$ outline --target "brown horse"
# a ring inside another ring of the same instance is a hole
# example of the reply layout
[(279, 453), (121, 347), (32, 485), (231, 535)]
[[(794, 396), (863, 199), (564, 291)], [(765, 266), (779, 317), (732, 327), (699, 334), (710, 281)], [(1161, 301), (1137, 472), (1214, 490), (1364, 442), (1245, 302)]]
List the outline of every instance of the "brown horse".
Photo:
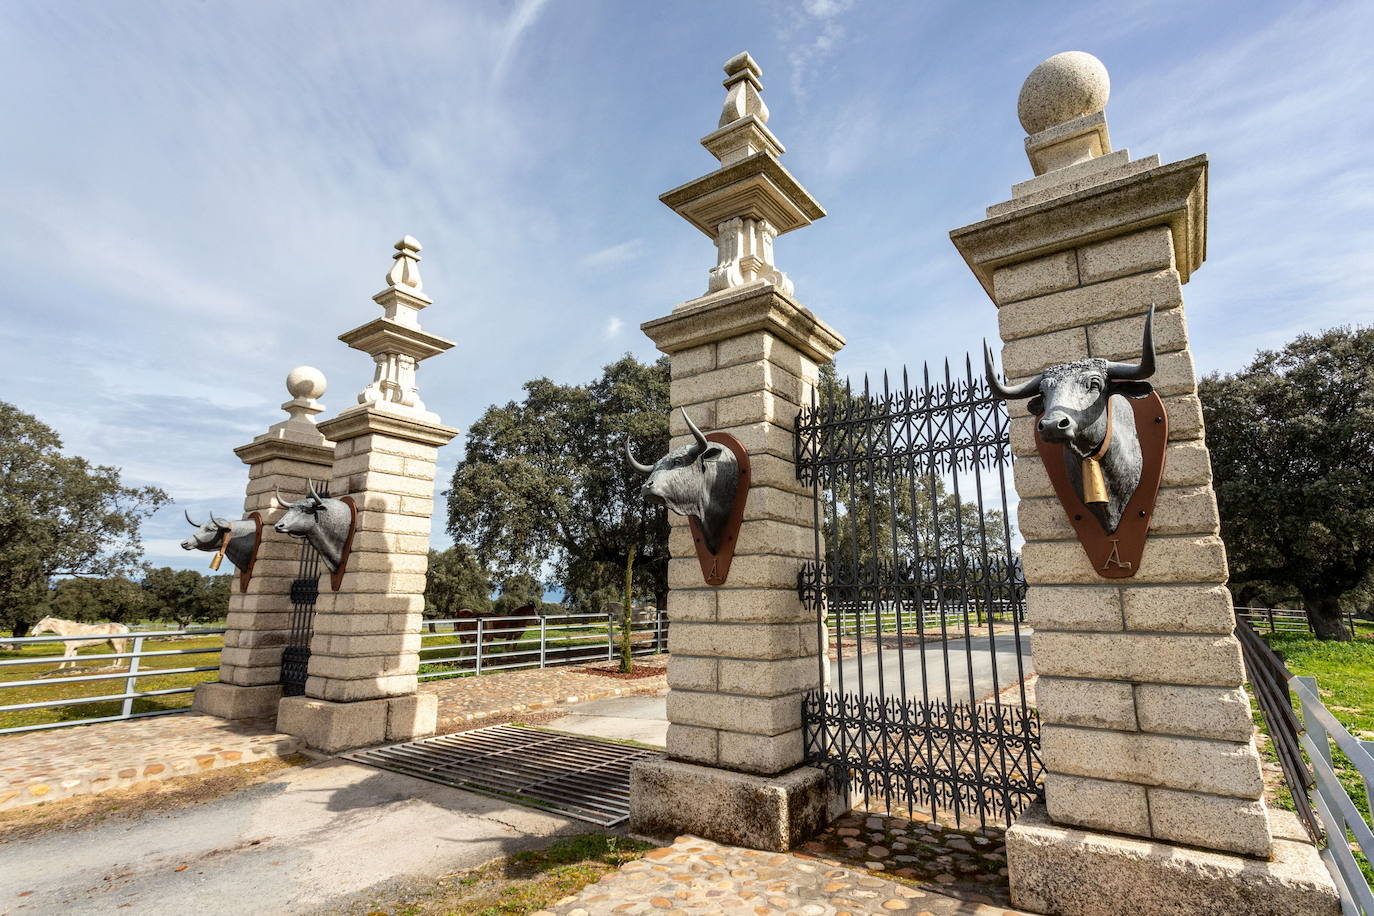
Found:
[(502, 642), (516, 637), (529, 626), (529, 618), (534, 616), (535, 606), (531, 604), (516, 609), (514, 613), (508, 616), (501, 616), (479, 613), (469, 609), (462, 609), (454, 616), (460, 621), (454, 624), (454, 632), (458, 634), (460, 646), (475, 645), (477, 641), (477, 621), (482, 620), (482, 634), (485, 641), (494, 634), (509, 634), (504, 637), (498, 636), (497, 641)]

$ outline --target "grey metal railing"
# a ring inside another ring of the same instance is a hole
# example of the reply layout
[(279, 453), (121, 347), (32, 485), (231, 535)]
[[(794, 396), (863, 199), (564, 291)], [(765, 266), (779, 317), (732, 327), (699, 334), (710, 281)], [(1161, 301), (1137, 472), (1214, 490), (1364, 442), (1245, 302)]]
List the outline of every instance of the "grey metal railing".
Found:
[[(0, 722), (11, 713), (118, 702), (121, 710), (116, 714), (72, 718), (59, 721), (0, 727), (0, 735), (170, 714), (188, 711), (190, 706), (134, 711), (135, 702), (141, 699), (193, 693), (195, 684), (140, 691), (138, 681), (146, 679), (219, 671), (219, 664), (181, 667), (144, 667), (145, 659), (220, 653), (223, 645), (170, 649), (144, 649), (148, 641), (182, 638), (201, 638), (225, 633), (223, 628), (196, 628), (187, 630), (135, 631), (124, 635), (112, 634), (113, 638), (132, 643), (132, 651), (84, 654), (67, 657), (60, 655), (34, 656), (0, 659), (0, 672), (19, 667), (57, 664), (70, 666), (71, 675), (0, 681), (0, 698), (7, 697), (6, 691), (37, 690), (41, 693), (59, 693), (64, 686), (107, 682), (122, 682), (122, 692), (85, 696), (56, 696), (39, 700), (0, 705)], [(9, 651), (46, 642), (63, 646), (67, 643), (108, 639), (92, 634), (67, 636), (46, 635), (36, 637), (8, 638), (3, 641)], [(89, 662), (116, 663), (125, 670), (99, 673), (80, 673)]]
[[(540, 668), (565, 664), (605, 662), (619, 658), (621, 632), (619, 614), (572, 614), (545, 617), (533, 616), (505, 617), (493, 616), (425, 621), (421, 635), (420, 680), (522, 668)], [(631, 629), (632, 654), (640, 657), (667, 651), (668, 618), (665, 612), (659, 610), (653, 617), (635, 619)]]
[(1366, 807), (1374, 803), (1374, 741), (1361, 740), (1351, 735), (1322, 703), (1315, 677), (1294, 676), (1290, 683), (1299, 700), (1303, 729), (1300, 739), (1315, 782), (1312, 800), (1326, 836), (1322, 856), (1336, 881), (1346, 916), (1374, 916), (1374, 892), (1361, 869), (1353, 847), (1358, 847), (1366, 863), (1374, 859), (1374, 833), (1367, 813), (1362, 812), (1339, 778), (1333, 756), (1333, 745), (1359, 773), (1365, 791)]

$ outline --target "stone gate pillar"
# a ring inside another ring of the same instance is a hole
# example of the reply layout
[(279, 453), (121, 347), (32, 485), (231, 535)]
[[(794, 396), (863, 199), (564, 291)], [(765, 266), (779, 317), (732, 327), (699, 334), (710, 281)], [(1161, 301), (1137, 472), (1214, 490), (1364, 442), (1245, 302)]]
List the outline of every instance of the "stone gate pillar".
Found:
[(1028, 810), (1006, 836), (1014, 905), (1045, 913), (1166, 913), (1207, 912), (1334, 913), (1329, 879), (1292, 817), (1267, 810), (1227, 581), (1227, 570), (1180, 287), (1204, 261), (1208, 162), (1204, 155), (1161, 165), (1157, 156), (1131, 160), (1127, 150), (1113, 150), (1105, 121), (1109, 76), (1096, 58), (1073, 51), (1042, 63), (1025, 82), (1018, 107), (1035, 176), (1013, 187), (1011, 200), (988, 207), (986, 220), (953, 231), (950, 237), (998, 308), (1003, 373), (1014, 383), (1055, 364), (1090, 357), (1135, 361), (1139, 354), (1145, 313), (1153, 303), (1157, 370), (1152, 380), (1168, 411), (1169, 435), (1163, 479), (1145, 552), (1133, 578), (1102, 579), (1079, 544), (1037, 453), (1025, 400), (1010, 403), (1026, 579), (1045, 772), (1045, 806)]
[(418, 657), (437, 451), (459, 431), (443, 425), (419, 398), (416, 380), (417, 362), (449, 349), (454, 343), (420, 329), (418, 313), (433, 302), (423, 292), (418, 268), (420, 245), (408, 236), (397, 243), (387, 288), (373, 297), (385, 315), (340, 336), (341, 341), (372, 356), (376, 367), (373, 381), (358, 397), (359, 404), (318, 425), (321, 433), (335, 443), (331, 495), (350, 495), (358, 509), (351, 554), (337, 592), (331, 591), (328, 574), (323, 577), (315, 619), (305, 696), (282, 699), (277, 728), (327, 752), (432, 734), (436, 723), (436, 697), (417, 694)]
[(259, 512), (263, 520), (262, 537), (247, 590), (242, 590), (238, 575), (233, 576), (218, 681), (199, 685), (195, 694), (195, 710), (229, 719), (274, 716), (283, 691), (280, 686), (282, 653), (289, 635), (292, 606), (290, 588), (298, 573), (299, 543), (271, 528), (284, 512), (273, 500), (277, 488), (287, 502), (306, 496), (308, 481), (328, 481), (331, 475), (334, 447), (317, 429), (312, 418), (324, 409), (317, 399), (325, 393), (325, 377), (313, 367), (301, 366), (289, 373), (286, 386), (292, 398), (282, 405), (289, 418), (273, 425), (251, 442), (234, 450), (236, 455), (250, 468), (243, 513)]
[(832, 359), (845, 341), (793, 298), (791, 281), (773, 264), (773, 238), (822, 218), (824, 210), (777, 161), (784, 149), (767, 127), (768, 112), (759, 94), (761, 70), (745, 52), (725, 64), (727, 96), (719, 128), (701, 141), (721, 162), (721, 168), (662, 195), (661, 200), (716, 243), (718, 258), (704, 295), (676, 306), (669, 315), (643, 324), (642, 329), (671, 360), (672, 447), (692, 441), (679, 409), (684, 407), (701, 430), (732, 433), (750, 454), (752, 485), (727, 582), (716, 588), (705, 583), (686, 518), (671, 514), (668, 610), (670, 620), (667, 758), (641, 764), (631, 774), (631, 830), (668, 837), (683, 832), (762, 849), (785, 849), (822, 825), (826, 803), (822, 773), (802, 765), (801, 697), (820, 681), (816, 616), (803, 608), (797, 592), (798, 571), (815, 546), (810, 490), (797, 482), (792, 433), (800, 405), (809, 404), (819, 365)]

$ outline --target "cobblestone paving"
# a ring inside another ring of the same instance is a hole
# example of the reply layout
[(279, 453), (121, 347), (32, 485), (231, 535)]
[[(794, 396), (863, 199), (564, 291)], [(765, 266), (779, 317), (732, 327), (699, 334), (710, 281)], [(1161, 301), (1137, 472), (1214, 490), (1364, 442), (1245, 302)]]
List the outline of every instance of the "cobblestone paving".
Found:
[(181, 714), (103, 723), (0, 737), (0, 810), (156, 780), (287, 755), (299, 750), (299, 740), (275, 732), (272, 719), (229, 721), (206, 715)]
[(660, 848), (608, 875), (576, 895), (532, 916), (631, 916), (637, 914), (752, 916), (791, 914), (798, 916), (831, 916), (905, 913), (914, 916), (943, 916), (947, 914), (975, 914), (979, 916), (1019, 915), (1002, 907), (961, 900), (928, 888), (884, 878), (819, 858), (761, 852), (720, 845), (685, 835), (671, 846)]
[(913, 819), (856, 811), (841, 817), (815, 838), (800, 847), (800, 852), (926, 885), (968, 901), (1004, 907), (1010, 905), (1003, 829), (1000, 825), (965, 830), (918, 815)]
[[(439, 734), (465, 729), (473, 723), (493, 719), (509, 719), (525, 712), (544, 712), (556, 707), (608, 697), (658, 693), (667, 689), (666, 676), (662, 674), (649, 677), (624, 680), (582, 672), (576, 669), (590, 667), (616, 669), (616, 663), (603, 663), (513, 670), (489, 674), (422, 682), (420, 691), (436, 694), (439, 698)], [(636, 666), (666, 668), (668, 654), (636, 658)]]

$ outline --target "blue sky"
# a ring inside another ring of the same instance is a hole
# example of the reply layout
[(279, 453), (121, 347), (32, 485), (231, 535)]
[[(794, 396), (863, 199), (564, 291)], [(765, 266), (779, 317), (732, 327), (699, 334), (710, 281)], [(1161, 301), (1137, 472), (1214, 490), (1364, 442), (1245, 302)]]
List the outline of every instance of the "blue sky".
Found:
[[(804, 302), (848, 337), (841, 371), (858, 374), (963, 353), (995, 333), (995, 311), (947, 238), (1030, 175), (1014, 107), (1022, 79), (1041, 59), (1065, 49), (1094, 52), (1112, 73), (1109, 125), (1115, 146), (1170, 161), (1205, 152), (1211, 156), (1208, 261), (1185, 290), (1199, 370), (1229, 370), (1302, 331), (1374, 319), (1367, 281), (1374, 263), (1374, 82), (1367, 49), (1374, 36), (1374, 3), (881, 3), (868, 0), (679, 3), (582, 0), (417, 3), (7, 2), (0, 6), (0, 98), (9, 134), (0, 148), (0, 273), (6, 289), (0, 333), (8, 400), (59, 429), (69, 450), (166, 488), (177, 500), (146, 526), (149, 561), (204, 568), (176, 546), (186, 528), (180, 512), (238, 514), (246, 472), (231, 451), (279, 419), (286, 371), (305, 362), (328, 375), (327, 416), (350, 404), (370, 378), (370, 361), (334, 338), (373, 317), (394, 240), (409, 232), (424, 243), (425, 326), (458, 346), (421, 366), (421, 396), (448, 423), (465, 429), (486, 405), (515, 398), (528, 377), (584, 382), (624, 352), (655, 355), (637, 325), (704, 291), (713, 245), (656, 199), (716, 164), (696, 141), (715, 127), (723, 97), (721, 63), (745, 48), (761, 63), (771, 128), (789, 149), (783, 161), (828, 209), (830, 216), (777, 242), (777, 258)], [(445, 480), (461, 453), (461, 438), (440, 455)]]

